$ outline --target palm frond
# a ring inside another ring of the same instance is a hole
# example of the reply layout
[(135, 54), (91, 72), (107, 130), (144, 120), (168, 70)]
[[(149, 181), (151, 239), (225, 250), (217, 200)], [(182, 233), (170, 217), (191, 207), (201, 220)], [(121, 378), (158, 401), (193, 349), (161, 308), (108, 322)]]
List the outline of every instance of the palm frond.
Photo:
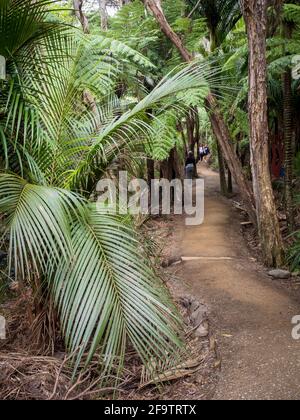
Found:
[(58, 267), (53, 282), (53, 289), (58, 307), (66, 343), (70, 353), (80, 349), (77, 355), (76, 366), (80, 365), (83, 355), (87, 352), (86, 364), (100, 348), (101, 350), (101, 362), (110, 373), (115, 365), (122, 365), (126, 347), (129, 341), (146, 364), (153, 358), (165, 360), (168, 353), (176, 354), (176, 349), (180, 348), (179, 323), (175, 313), (168, 309), (172, 306), (165, 290), (144, 258), (141, 258), (140, 247), (130, 225), (126, 225), (120, 217), (108, 215), (106, 210), (93, 205), (86, 208), (86, 217), (72, 224), (72, 244), (74, 253), (71, 261)]
[(0, 212), (6, 215), (5, 226), (10, 238), (10, 265), (14, 267), (16, 275), (23, 279), (30, 277), (33, 272), (42, 274), (47, 272), (50, 267), (57, 265), (62, 258), (68, 260), (71, 247), (68, 213), (72, 212), (74, 206), (79, 207), (80, 201), (71, 192), (30, 184), (17, 176), (9, 174), (0, 174)]
[(170, 354), (175, 355), (181, 346), (181, 324), (166, 290), (155, 274), (150, 264), (141, 255), (142, 250), (129, 219), (108, 214), (107, 210), (95, 204), (89, 204), (80, 197), (67, 191), (58, 189), (33, 185), (13, 175), (0, 174), (0, 212), (6, 215), (5, 221), (10, 237), (10, 259), (15, 269), (17, 277), (30, 279), (30, 273), (42, 275), (52, 294), (59, 315), (67, 349), (74, 355), (75, 370), (88, 364), (96, 352), (99, 356), (103, 375), (116, 373), (115, 368), (120, 373), (124, 360), (125, 350), (130, 342), (145, 364), (154, 359), (166, 361)]

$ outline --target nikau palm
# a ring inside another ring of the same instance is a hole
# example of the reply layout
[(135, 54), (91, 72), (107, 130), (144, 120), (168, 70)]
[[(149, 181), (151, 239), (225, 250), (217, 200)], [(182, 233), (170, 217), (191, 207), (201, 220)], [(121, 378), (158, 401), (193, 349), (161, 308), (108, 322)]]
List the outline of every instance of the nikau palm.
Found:
[[(103, 376), (121, 373), (127, 346), (132, 345), (145, 364), (153, 364), (154, 358), (162, 361), (173, 360), (181, 347), (181, 323), (167, 292), (148, 261), (138, 240), (130, 217), (112, 216), (104, 208), (88, 200), (97, 182), (123, 152), (136, 150), (142, 145), (148, 153), (158, 154), (155, 144), (155, 127), (164, 121), (166, 113), (186, 112), (188, 89), (198, 89), (204, 101), (210, 80), (206, 75), (208, 67), (195, 64), (166, 77), (150, 94), (140, 101), (119, 98), (115, 92), (116, 84), (124, 66), (142, 70), (151, 68), (152, 64), (140, 54), (120, 42), (93, 35), (84, 35), (77, 30), (49, 20), (49, 0), (1, 0), (0, 5), (0, 52), (7, 60), (7, 79), (0, 82), (0, 148), (1, 152), (0, 205), (9, 239), (9, 260), (18, 280), (30, 282), (38, 278), (50, 294), (59, 315), (61, 330), (68, 350), (73, 356), (75, 372), (87, 364), (97, 353)], [(147, 117), (148, 108), (155, 110), (154, 122)], [(171, 150), (172, 142), (164, 132), (164, 141)], [(86, 99), (90, 94), (94, 101), (93, 110)]]

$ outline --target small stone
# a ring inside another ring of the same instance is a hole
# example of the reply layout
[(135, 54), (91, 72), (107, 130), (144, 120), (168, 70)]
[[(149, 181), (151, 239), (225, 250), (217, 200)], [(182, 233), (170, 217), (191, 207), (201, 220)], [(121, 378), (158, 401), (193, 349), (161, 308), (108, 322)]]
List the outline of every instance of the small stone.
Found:
[(290, 279), (291, 275), (291, 273), (290, 272), (286, 270), (282, 270), (278, 269), (279, 270), (272, 270), (267, 274), (270, 276), (275, 279)]

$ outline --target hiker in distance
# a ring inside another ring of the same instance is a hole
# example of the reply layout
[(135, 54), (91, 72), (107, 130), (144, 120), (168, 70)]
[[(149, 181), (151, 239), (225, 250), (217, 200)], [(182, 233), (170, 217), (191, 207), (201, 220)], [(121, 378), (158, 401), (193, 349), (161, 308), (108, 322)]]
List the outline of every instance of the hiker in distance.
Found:
[(196, 160), (192, 151), (189, 151), (188, 154), (185, 165), (185, 170), (186, 178), (188, 179), (192, 179), (197, 176), (196, 175), (197, 173)]

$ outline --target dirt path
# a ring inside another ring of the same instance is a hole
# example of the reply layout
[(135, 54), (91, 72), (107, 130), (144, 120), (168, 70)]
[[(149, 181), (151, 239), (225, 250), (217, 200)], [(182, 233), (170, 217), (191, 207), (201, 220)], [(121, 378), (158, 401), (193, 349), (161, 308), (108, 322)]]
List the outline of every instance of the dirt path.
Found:
[(291, 335), (292, 327), (291, 318), (300, 313), (300, 305), (290, 293), (268, 278), (266, 274), (250, 256), (244, 239), (241, 234), (239, 217), (228, 201), (219, 195), (219, 175), (202, 166), (200, 173), (205, 179), (205, 223), (199, 227), (184, 227), (182, 243), (182, 254), (184, 258), (184, 276), (196, 298), (205, 301), (210, 307), (212, 327), (217, 333), (218, 344), (222, 358), (222, 372), (213, 399), (239, 400), (252, 399), (265, 399), (269, 400), (280, 399), (300, 399), (300, 341), (293, 340)]

